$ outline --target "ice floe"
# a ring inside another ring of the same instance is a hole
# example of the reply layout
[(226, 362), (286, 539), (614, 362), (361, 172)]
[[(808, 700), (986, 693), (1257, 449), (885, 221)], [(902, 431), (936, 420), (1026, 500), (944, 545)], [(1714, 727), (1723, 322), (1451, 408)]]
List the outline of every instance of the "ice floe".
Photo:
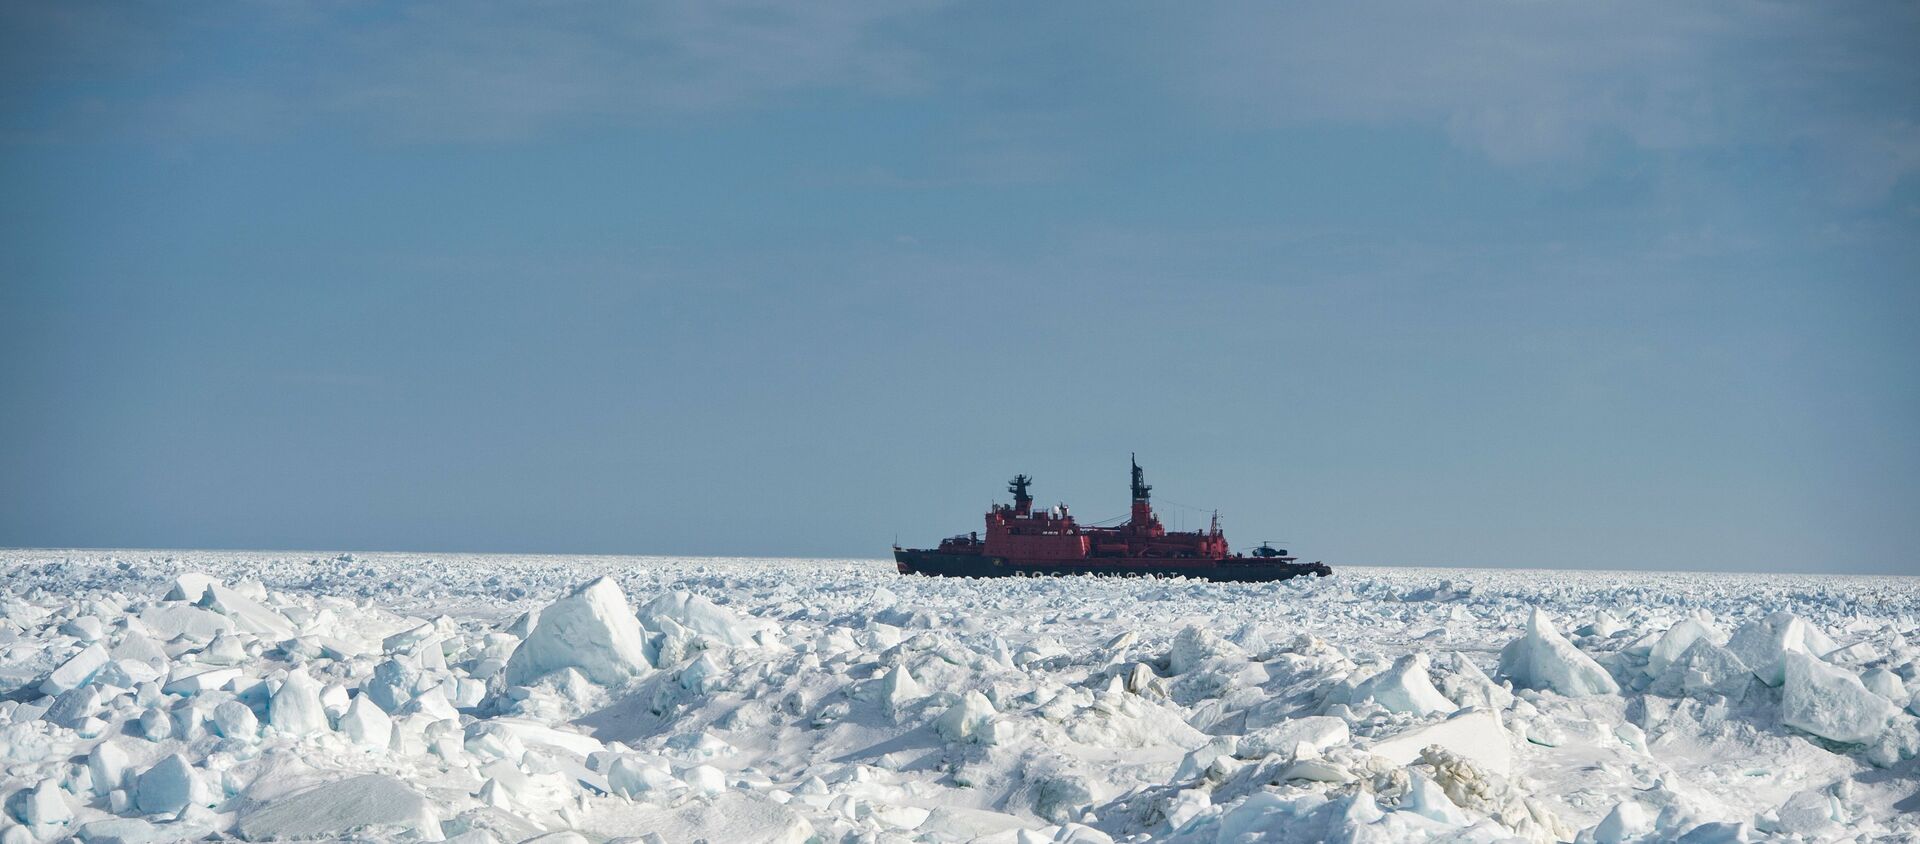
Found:
[(1902, 840), (1920, 835), (1913, 807), (1920, 724), (1911, 711), (1920, 662), (1920, 582), (1912, 580), (1354, 569), (1314, 582), (1224, 584), (1118, 579), (967, 581), (900, 577), (878, 562), (0, 551), (0, 842), (228, 840), (441, 840), (506, 844), (614, 841), (1222, 842)]
[(1503, 647), (1500, 656), (1500, 675), (1512, 681), (1517, 688), (1546, 690), (1573, 697), (1617, 693), (1620, 688), (1606, 670), (1590, 657), (1580, 651), (1559, 633), (1543, 611), (1535, 607), (1530, 613), (1524, 634)]

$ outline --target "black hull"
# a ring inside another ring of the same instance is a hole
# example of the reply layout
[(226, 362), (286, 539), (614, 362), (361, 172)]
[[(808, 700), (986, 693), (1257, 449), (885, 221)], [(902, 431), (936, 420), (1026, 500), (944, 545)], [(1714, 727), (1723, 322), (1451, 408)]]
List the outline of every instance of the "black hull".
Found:
[(1023, 561), (975, 554), (945, 554), (928, 550), (894, 549), (899, 573), (954, 577), (1021, 577), (1086, 575), (1136, 577), (1191, 578), (1222, 582), (1269, 582), (1307, 575), (1327, 576), (1332, 570), (1323, 564), (1259, 560), (1231, 560), (1123, 559), (1066, 563), (1047, 561)]

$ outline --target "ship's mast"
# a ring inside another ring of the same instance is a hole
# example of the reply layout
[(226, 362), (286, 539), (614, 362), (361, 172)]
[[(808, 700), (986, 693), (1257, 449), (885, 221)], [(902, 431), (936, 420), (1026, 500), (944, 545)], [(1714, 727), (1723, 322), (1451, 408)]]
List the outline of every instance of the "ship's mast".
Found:
[(1144, 482), (1144, 472), (1137, 462), (1137, 455), (1130, 454), (1131, 472), (1131, 491), (1132, 501), (1130, 521), (1135, 528), (1146, 529), (1154, 520), (1149, 500), (1152, 487)]
[(1032, 479), (1024, 474), (1017, 474), (1010, 483), (1009, 490), (1014, 496), (1016, 515), (1025, 516), (1030, 514), (1033, 499), (1028, 490)]

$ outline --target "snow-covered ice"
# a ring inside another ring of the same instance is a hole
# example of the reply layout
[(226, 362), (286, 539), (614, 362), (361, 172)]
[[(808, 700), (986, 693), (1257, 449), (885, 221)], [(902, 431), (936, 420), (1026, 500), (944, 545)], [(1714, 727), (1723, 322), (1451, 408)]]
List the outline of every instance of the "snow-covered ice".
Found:
[(146, 552), (0, 551), (0, 842), (237, 840), (1118, 842), (1912, 840), (1920, 835), (1920, 682), (1920, 579), (1342, 568), (1331, 578), (1258, 585), (1127, 579), (969, 581), (899, 576), (879, 561)]
[(1529, 616), (1525, 633), (1502, 649), (1499, 662), (1500, 675), (1511, 680), (1516, 688), (1549, 690), (1568, 696), (1580, 696), (1617, 693), (1620, 689), (1611, 675), (1592, 658), (1575, 647), (1556, 630), (1544, 611), (1534, 608)]

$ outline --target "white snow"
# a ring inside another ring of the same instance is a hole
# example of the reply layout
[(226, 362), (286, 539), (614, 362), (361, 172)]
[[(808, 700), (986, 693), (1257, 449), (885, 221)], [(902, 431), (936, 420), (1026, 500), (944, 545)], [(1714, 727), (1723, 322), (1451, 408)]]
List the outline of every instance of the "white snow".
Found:
[[(0, 842), (233, 840), (678, 841), (903, 841), (944, 842), (1579, 841), (1907, 840), (1919, 836), (1920, 720), (1908, 713), (1920, 660), (1920, 579), (1341, 568), (1333, 578), (1263, 585), (1112, 579), (966, 581), (898, 576), (887, 563), (857, 561), (0, 551)], [(1554, 618), (1579, 626), (1571, 640), (1553, 628)]]

